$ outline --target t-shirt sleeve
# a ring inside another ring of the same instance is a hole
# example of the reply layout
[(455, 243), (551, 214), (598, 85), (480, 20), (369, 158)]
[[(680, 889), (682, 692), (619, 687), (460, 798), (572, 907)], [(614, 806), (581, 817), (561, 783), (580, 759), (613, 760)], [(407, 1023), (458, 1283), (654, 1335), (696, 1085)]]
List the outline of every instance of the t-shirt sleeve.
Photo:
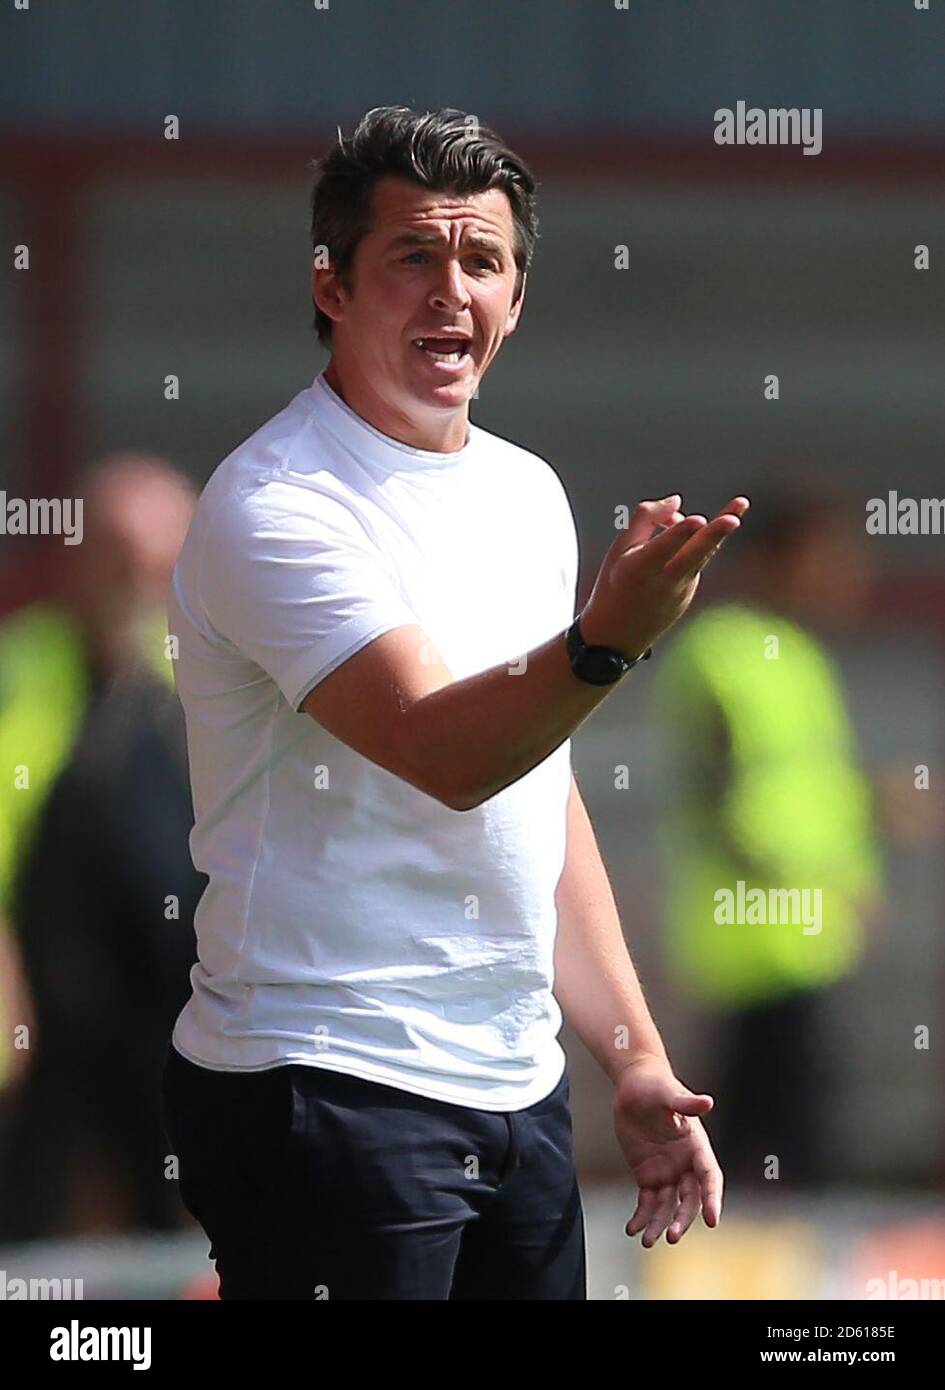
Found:
[(371, 640), (396, 627), (419, 623), (401, 593), (393, 569), (354, 511), (339, 500), (305, 487), (274, 481), (263, 485), (247, 497), (227, 499), (207, 529), (200, 568), (200, 593), (204, 614), (215, 630), (271, 676), (295, 711), (314, 686)]

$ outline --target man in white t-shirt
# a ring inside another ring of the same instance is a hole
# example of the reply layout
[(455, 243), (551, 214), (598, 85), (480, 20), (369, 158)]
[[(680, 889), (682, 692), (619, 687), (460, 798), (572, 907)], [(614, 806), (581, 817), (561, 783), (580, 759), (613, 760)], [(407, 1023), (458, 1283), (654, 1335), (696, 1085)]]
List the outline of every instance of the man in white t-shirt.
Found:
[(470, 423), (469, 399), (519, 317), (536, 233), (534, 177), (496, 135), (455, 110), (420, 115), (402, 107), (375, 109), (319, 163), (313, 200), (313, 289), (318, 337), (332, 352), (328, 368), (219, 465), (206, 486), (173, 577), (168, 614), (187, 729), (194, 804), (193, 860), (210, 879), (196, 915), (199, 961), (168, 1052), (164, 1115), (180, 1164), (182, 1199), (209, 1233), (225, 1298), (498, 1298), (585, 1299), (584, 1226), (572, 1155), (566, 1060), (557, 1038), (564, 1014), (613, 1081), (616, 1135), (641, 1191), (626, 1233), (677, 1241), (701, 1209), (707, 1225), (718, 1224), (723, 1180), (700, 1119), (714, 1103), (676, 1079), (633, 971), (596, 841), (570, 768), (570, 735), (690, 602), (702, 568), (749, 505), (738, 497), (715, 520), (682, 516), (679, 495), (641, 504), (610, 550), (578, 624), (574, 617), (578, 554), (573, 517), (560, 479), (543, 459)]

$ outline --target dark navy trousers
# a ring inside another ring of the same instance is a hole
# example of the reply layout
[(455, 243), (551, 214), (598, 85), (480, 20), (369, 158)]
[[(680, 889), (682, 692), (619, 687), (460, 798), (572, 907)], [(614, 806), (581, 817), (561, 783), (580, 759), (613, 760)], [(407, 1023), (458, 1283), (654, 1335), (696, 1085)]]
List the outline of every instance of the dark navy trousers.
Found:
[(489, 1112), (427, 1098), (387, 1085), (312, 1066), (288, 1064), (259, 1072), (218, 1072), (192, 1064), (169, 1045), (163, 1080), (164, 1123), (179, 1166), (180, 1198), (208, 1235), (223, 1299), (434, 1300), (585, 1300), (586, 1288), (584, 1217), (574, 1164), (567, 1069), (549, 1097), (521, 1111)]

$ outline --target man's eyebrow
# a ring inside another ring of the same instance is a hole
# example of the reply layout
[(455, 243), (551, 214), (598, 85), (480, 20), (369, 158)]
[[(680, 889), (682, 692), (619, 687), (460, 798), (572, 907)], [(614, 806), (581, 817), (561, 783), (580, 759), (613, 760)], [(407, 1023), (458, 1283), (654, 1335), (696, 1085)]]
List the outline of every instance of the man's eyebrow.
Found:
[[(388, 244), (389, 250), (412, 245), (445, 245), (445, 239), (435, 232), (424, 232), (417, 230), (402, 233), (392, 239)], [(503, 243), (480, 233), (474, 233), (464, 239), (462, 243), (463, 248), (487, 251), (501, 256), (504, 251)]]

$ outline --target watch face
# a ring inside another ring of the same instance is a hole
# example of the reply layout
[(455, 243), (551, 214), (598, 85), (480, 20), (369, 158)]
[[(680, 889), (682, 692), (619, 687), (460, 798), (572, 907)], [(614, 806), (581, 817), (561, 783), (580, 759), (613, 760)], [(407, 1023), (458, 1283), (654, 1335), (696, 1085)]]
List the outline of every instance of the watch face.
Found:
[(618, 658), (603, 647), (587, 647), (583, 653), (582, 664), (582, 669), (588, 679), (596, 683), (604, 684), (617, 679), (623, 672), (623, 667)]
[(572, 667), (577, 675), (588, 683), (601, 685), (613, 683), (629, 668), (619, 654), (603, 646), (589, 646), (582, 642), (578, 620), (576, 619), (567, 633), (567, 648)]

